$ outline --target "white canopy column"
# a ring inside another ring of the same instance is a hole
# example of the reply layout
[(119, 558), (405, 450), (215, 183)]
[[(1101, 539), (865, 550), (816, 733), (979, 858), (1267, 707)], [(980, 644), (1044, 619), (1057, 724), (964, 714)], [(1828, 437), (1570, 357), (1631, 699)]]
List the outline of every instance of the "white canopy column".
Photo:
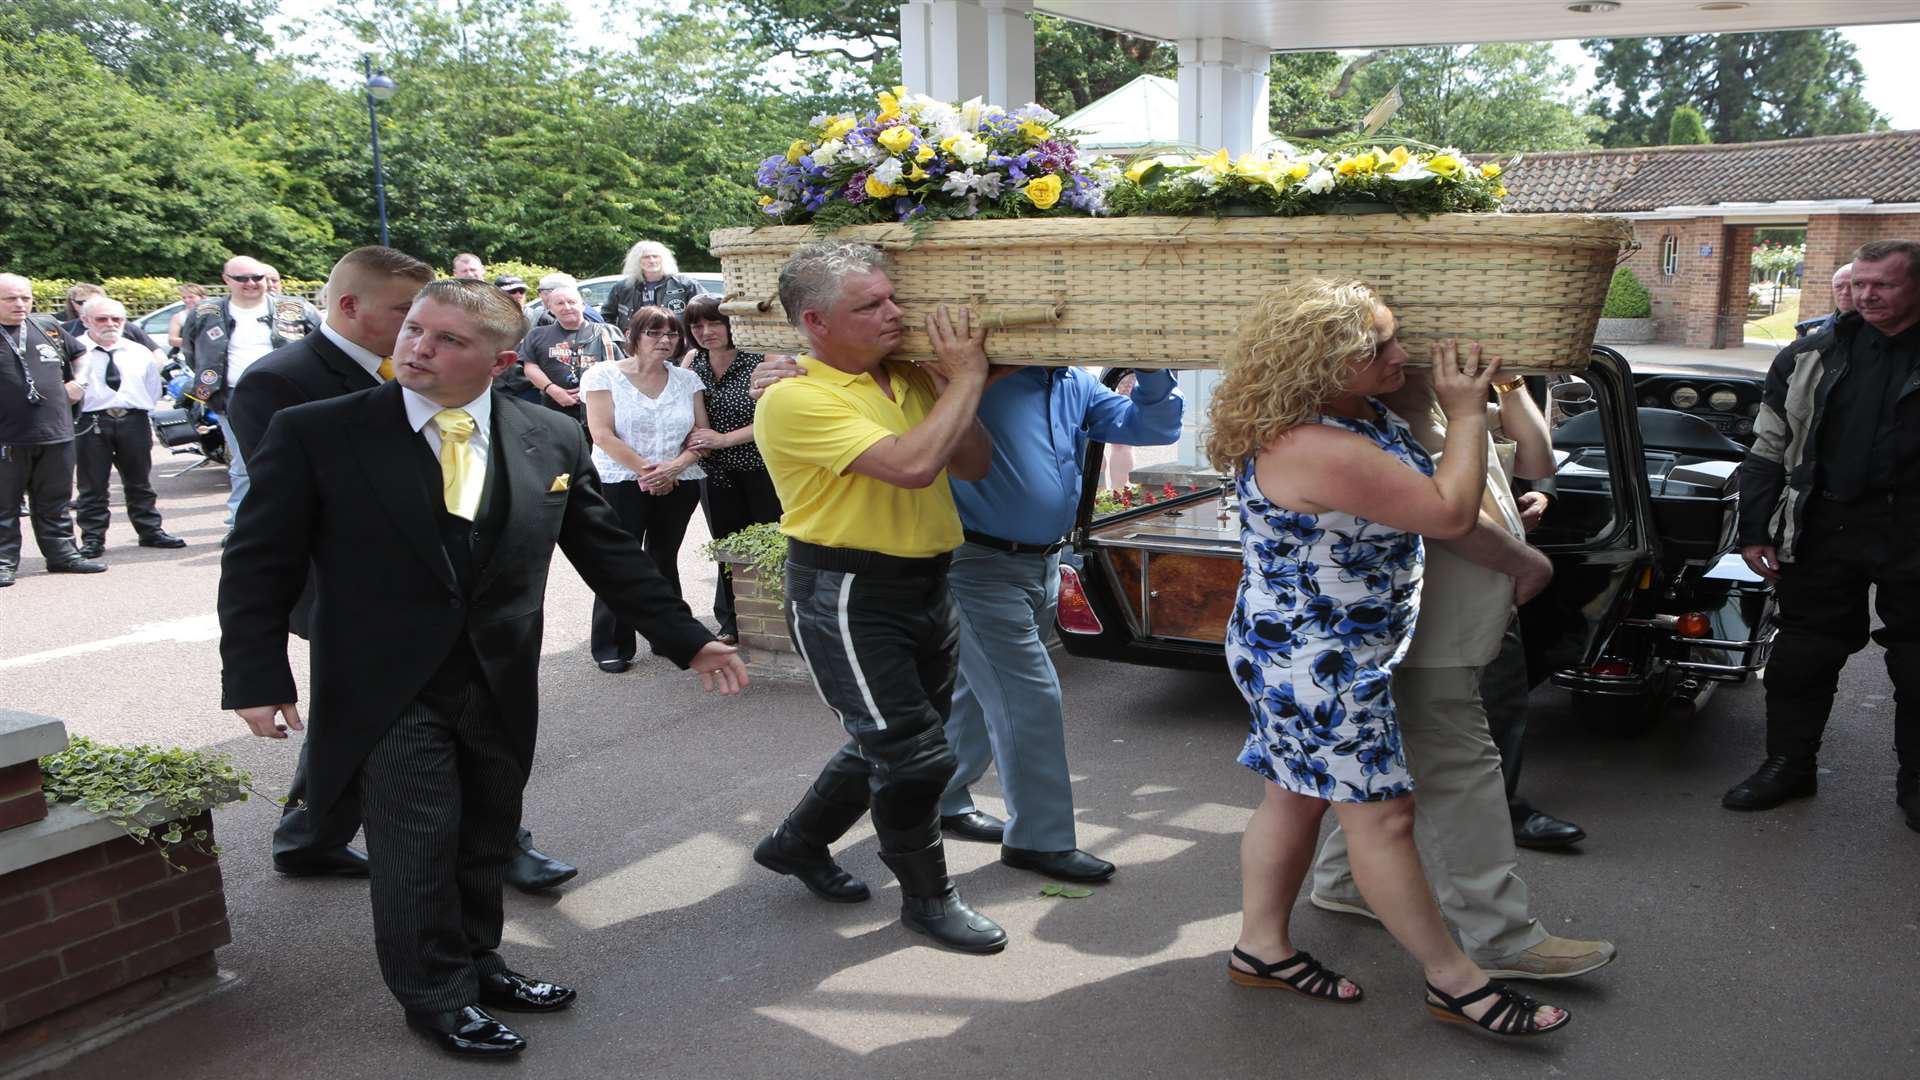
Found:
[(1029, 18), (1034, 0), (908, 0), (899, 7), (903, 82), (912, 90), (944, 101), (959, 102), (976, 97), (1012, 109), (1035, 99), (1033, 26)]
[(1031, 18), (1033, 0), (980, 0), (986, 13), (987, 57), (987, 82), (986, 101), (1013, 110), (1036, 99), (1034, 30)]

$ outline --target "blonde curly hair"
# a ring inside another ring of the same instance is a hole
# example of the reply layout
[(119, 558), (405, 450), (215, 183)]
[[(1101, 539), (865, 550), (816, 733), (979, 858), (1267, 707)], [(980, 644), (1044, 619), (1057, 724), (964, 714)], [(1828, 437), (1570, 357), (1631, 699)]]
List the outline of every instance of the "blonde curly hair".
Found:
[(1206, 453), (1215, 470), (1235, 474), (1243, 461), (1285, 433), (1315, 417), (1344, 391), (1356, 362), (1371, 356), (1375, 350), (1376, 308), (1382, 302), (1372, 286), (1356, 280), (1339, 281), (1317, 278), (1286, 286), (1262, 298), (1243, 318), (1212, 401)]

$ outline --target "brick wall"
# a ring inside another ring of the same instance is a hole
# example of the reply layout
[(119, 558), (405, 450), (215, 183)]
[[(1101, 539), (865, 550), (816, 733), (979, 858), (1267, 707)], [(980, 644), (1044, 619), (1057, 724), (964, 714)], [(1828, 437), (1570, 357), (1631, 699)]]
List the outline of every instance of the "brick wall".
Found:
[(1920, 239), (1920, 214), (1894, 215), (1864, 215), (1824, 214), (1810, 217), (1807, 229), (1803, 292), (1801, 298), (1800, 319), (1823, 316), (1832, 310), (1831, 277), (1838, 267), (1850, 261), (1853, 251), (1868, 240), (1897, 238)]
[[(42, 776), (37, 759), (0, 768), (0, 830), (12, 828), (44, 819), (47, 815), (47, 806), (42, 786)], [(0, 931), (4, 930), (7, 921), (0, 917)]]
[[(1656, 327), (1656, 340), (1700, 347), (1721, 347), (1719, 307), (1728, 256), (1727, 228), (1721, 218), (1634, 221), (1634, 231), (1641, 248), (1625, 263), (1649, 290)], [(1662, 261), (1667, 236), (1674, 236), (1678, 254), (1675, 274), (1667, 275)], [(1744, 291), (1739, 300), (1740, 315), (1745, 316)], [(1746, 276), (1744, 268), (1738, 273), (1743, 291)], [(1698, 253), (1705, 246), (1712, 252), (1704, 257)]]
[(740, 642), (751, 675), (784, 678), (805, 678), (808, 674), (788, 634), (781, 599), (763, 592), (757, 571), (750, 565), (730, 561)]
[[(215, 859), (181, 848), (173, 856), (185, 873), (170, 868), (154, 846), (123, 837), (0, 876), (0, 1034), (0, 1054), (20, 1043), (42, 1038), (62, 1017), (54, 1015), (138, 984), (155, 989), (169, 972), (212, 973), (211, 951), (231, 941), (220, 870)], [(210, 815), (203, 814), (189, 823), (189, 830), (212, 829)], [(119, 1009), (132, 1006), (123, 993), (112, 1001)]]

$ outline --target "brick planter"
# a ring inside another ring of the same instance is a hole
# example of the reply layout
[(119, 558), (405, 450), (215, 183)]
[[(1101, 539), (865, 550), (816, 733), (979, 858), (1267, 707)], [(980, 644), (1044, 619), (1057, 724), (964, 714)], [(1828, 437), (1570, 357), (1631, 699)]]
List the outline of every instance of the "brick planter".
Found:
[(722, 558), (731, 570), (740, 640), (750, 674), (756, 677), (791, 678), (809, 678), (805, 666), (794, 647), (787, 629), (781, 600), (778, 595), (767, 595), (762, 588), (758, 571), (749, 563), (731, 558)]
[[(72, 804), (46, 805), (37, 757), (66, 745), (64, 727), (55, 721), (0, 712), (0, 751), (20, 751), (29, 731), (36, 737), (35, 759), (0, 767), (0, 813), (13, 810), (28, 765), (40, 818), (0, 831), (0, 1070), (47, 1068), (64, 1049), (127, 1029), (161, 1008), (215, 989), (220, 981), (212, 952), (232, 939), (218, 861), (184, 847), (176, 848), (170, 866), (153, 843), (141, 844), (110, 823)], [(204, 812), (185, 823), (186, 831), (212, 830), (211, 814)]]

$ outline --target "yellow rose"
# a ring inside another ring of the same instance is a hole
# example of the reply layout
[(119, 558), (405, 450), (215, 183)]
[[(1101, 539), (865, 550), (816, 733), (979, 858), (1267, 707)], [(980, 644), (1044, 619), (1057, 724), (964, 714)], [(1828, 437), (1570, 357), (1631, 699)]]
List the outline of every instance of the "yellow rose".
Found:
[(1490, 179), (1499, 177), (1503, 171), (1500, 165), (1490, 162), (1485, 164), (1481, 168), (1481, 173), (1483, 177)]
[(870, 174), (864, 182), (864, 188), (869, 197), (877, 199), (889, 197), (894, 193), (892, 186), (879, 180)]
[(919, 163), (924, 163), (930, 160), (934, 157), (936, 152), (933, 147), (923, 144), (921, 148), (915, 153), (915, 161)]
[(841, 117), (835, 119), (828, 124), (824, 132), (825, 140), (838, 139), (850, 132), (858, 125), (852, 117)]
[(911, 146), (914, 136), (912, 130), (905, 126), (894, 126), (886, 129), (878, 134), (875, 141), (892, 153), (898, 154), (903, 152)]
[(1452, 155), (1446, 154), (1437, 154), (1427, 160), (1426, 164), (1429, 170), (1438, 175), (1445, 177), (1454, 177), (1460, 172), (1462, 167), (1460, 161)]
[(1023, 189), (1025, 195), (1036, 208), (1044, 210), (1051, 208), (1057, 203), (1062, 191), (1062, 181), (1058, 176), (1050, 174), (1030, 179)]
[(1046, 127), (1035, 121), (1029, 120), (1021, 123), (1017, 130), (1029, 143), (1039, 143), (1049, 138), (1051, 133)]
[(797, 140), (791, 143), (786, 155), (786, 159), (789, 163), (797, 164), (801, 159), (811, 148), (805, 141)]
[(903, 196), (908, 194), (908, 187), (903, 183), (897, 183), (891, 186), (890, 193), (894, 196)]

